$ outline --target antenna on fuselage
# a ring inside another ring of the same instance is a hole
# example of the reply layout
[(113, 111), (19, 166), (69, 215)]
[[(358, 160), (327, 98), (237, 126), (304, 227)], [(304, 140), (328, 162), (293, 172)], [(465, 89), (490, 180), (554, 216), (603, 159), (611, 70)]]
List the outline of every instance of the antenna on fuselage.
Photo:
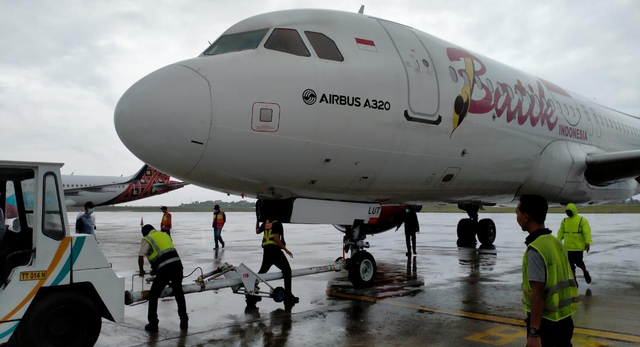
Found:
[(364, 7), (366, 6), (362, 5), (361, 6), (358, 12), (360, 14), (364, 14)]
[(209, 41), (208, 40), (209, 46), (211, 46), (211, 42)]

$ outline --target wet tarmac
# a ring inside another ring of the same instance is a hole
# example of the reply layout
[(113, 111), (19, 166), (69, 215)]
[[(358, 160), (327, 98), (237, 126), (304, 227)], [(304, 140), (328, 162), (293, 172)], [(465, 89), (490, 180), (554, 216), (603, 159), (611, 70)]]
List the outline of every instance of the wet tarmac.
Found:
[[(125, 322), (117, 325), (105, 320), (97, 346), (383, 346), (524, 346), (526, 342), (520, 298), (521, 266), (525, 234), (517, 227), (514, 214), (481, 214), (481, 218), (492, 218), (496, 223), (498, 234), (494, 249), (460, 248), (456, 246), (456, 224), (466, 214), (419, 214), (421, 233), (417, 234), (418, 256), (407, 258), (402, 229), (368, 237), (378, 268), (378, 278), (373, 288), (354, 290), (348, 281), (347, 272), (329, 273), (293, 278), (293, 290), (301, 302), (290, 309), (267, 298), (259, 302), (256, 309), (247, 309), (244, 298), (229, 289), (186, 295), (190, 319), (188, 332), (180, 332), (175, 302), (171, 297), (159, 302), (160, 332), (151, 334), (145, 331), (147, 303), (125, 307)], [(579, 310), (575, 317), (574, 346), (640, 346), (640, 216), (627, 214), (585, 215), (592, 227), (594, 244), (585, 261), (594, 281), (588, 286), (578, 269), (580, 300)], [(227, 222), (222, 234), (226, 247), (215, 252), (210, 213), (174, 213), (172, 236), (185, 266), (185, 275), (198, 267), (207, 272), (226, 262), (235, 265), (242, 263), (257, 271), (262, 259), (261, 236), (254, 234), (255, 218), (253, 213), (227, 213)], [(148, 223), (159, 224), (161, 213), (103, 212), (96, 212), (100, 246), (118, 274), (126, 278), (126, 289), (141, 289), (142, 281), (137, 275), (137, 254), (140, 244), (140, 218)], [(293, 269), (329, 264), (342, 254), (342, 234), (331, 226), (303, 225), (285, 225), (285, 239), (295, 258), (289, 260)], [(557, 229), (563, 215), (549, 215), (547, 227)], [(190, 283), (201, 271), (197, 271), (183, 283)]]

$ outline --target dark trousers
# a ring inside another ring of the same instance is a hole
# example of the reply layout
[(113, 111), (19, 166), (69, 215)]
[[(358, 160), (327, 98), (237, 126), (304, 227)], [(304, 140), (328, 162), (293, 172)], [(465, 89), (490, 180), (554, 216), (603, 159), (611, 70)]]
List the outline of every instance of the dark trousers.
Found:
[(160, 230), (170, 236), (170, 230), (164, 229)]
[[(543, 318), (540, 327), (541, 343), (543, 347), (572, 347), (571, 339), (573, 334), (574, 326), (571, 316), (568, 317), (557, 322), (554, 322)], [(530, 323), (530, 315), (528, 315), (526, 321), (525, 319), (527, 330), (529, 329)]]
[(405, 237), (406, 241), (407, 253), (411, 253), (412, 249), (414, 254), (416, 254), (416, 233), (414, 232), (409, 232), (405, 231)]
[(284, 278), (285, 291), (291, 295), (291, 282), (292, 284), (291, 275), (292, 271), (289, 263), (284, 252), (280, 248), (276, 246), (265, 246), (263, 254), (263, 258), (261, 267), (258, 273), (260, 274), (267, 273), (273, 264), (282, 271)]
[(568, 259), (572, 270), (575, 276), (575, 272), (576, 266), (580, 268), (584, 272), (586, 272), (586, 266), (583, 260), (583, 251), (568, 251)]
[(183, 272), (181, 266), (177, 264), (169, 264), (158, 271), (150, 289), (148, 300), (148, 322), (153, 325), (158, 325), (157, 307), (159, 296), (168, 284), (171, 286), (178, 308), (178, 314), (182, 322), (183, 321), (188, 321), (188, 318), (186, 308), (186, 303), (182, 287)]
[(222, 247), (226, 246), (221, 236), (222, 229), (220, 228), (214, 228), (214, 234), (215, 248), (218, 248), (219, 241), (222, 245)]

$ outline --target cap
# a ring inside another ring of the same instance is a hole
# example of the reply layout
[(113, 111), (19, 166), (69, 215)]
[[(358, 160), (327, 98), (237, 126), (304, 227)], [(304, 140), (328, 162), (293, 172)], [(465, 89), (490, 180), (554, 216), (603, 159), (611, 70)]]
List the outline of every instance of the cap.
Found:
[(165, 206), (163, 206), (159, 209), (163, 210), (167, 210), (167, 207)]
[(220, 209), (220, 206), (216, 204), (214, 207), (214, 209)]

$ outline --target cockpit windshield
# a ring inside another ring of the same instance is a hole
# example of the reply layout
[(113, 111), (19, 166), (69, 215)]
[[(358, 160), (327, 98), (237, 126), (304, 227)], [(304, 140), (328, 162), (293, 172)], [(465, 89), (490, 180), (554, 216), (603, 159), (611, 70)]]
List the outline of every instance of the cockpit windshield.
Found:
[(211, 45), (203, 54), (206, 55), (215, 55), (246, 50), (256, 49), (266, 34), (269, 29), (260, 29), (251, 31), (244, 32), (225, 35), (222, 36)]
[(307, 57), (311, 56), (305, 44), (297, 31), (293, 29), (284, 29), (276, 28), (272, 33), (265, 43), (264, 48), (282, 52), (299, 56)]

